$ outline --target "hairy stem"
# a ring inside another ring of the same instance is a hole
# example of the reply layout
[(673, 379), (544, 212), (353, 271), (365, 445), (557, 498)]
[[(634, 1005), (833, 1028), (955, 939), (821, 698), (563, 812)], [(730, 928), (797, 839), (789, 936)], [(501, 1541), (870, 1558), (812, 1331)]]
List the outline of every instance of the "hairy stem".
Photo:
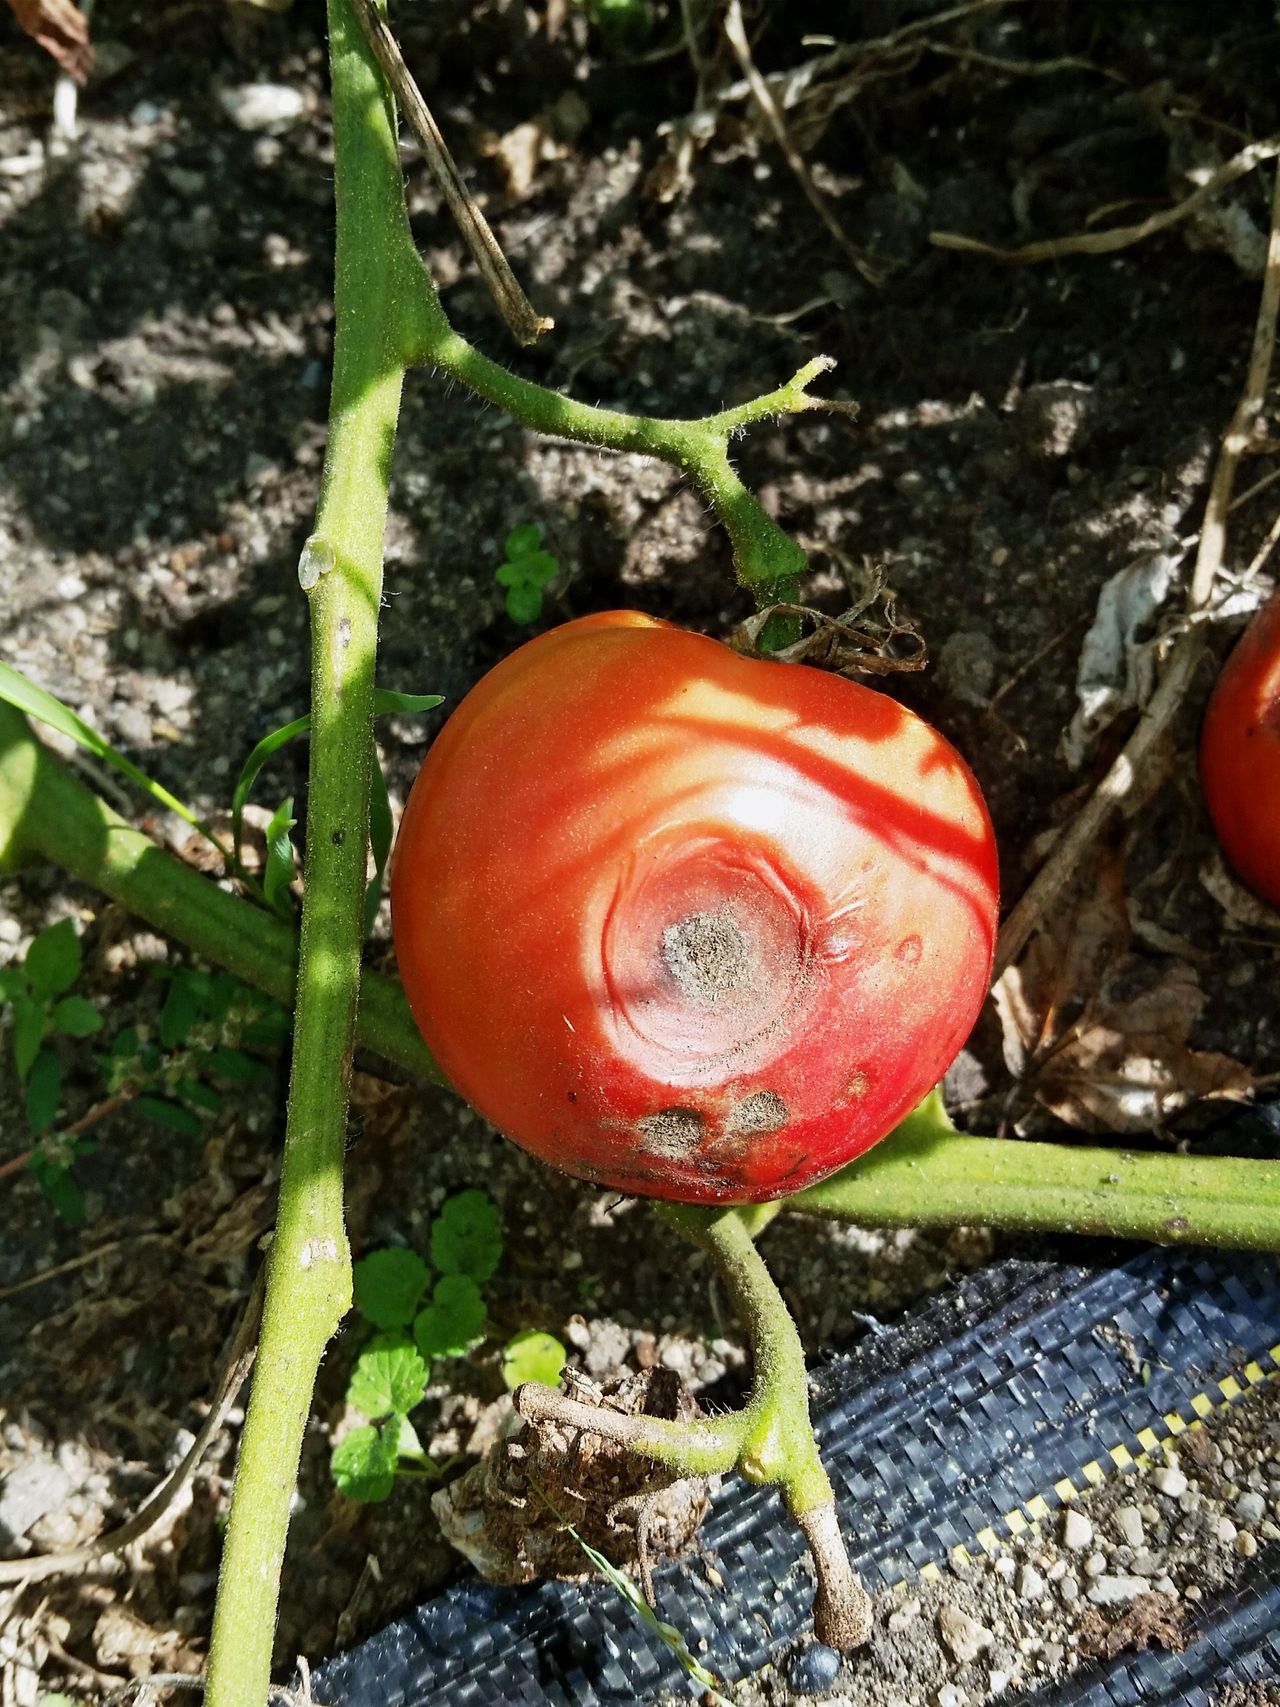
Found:
[(817, 357), (785, 384), (747, 403), (695, 420), (644, 417), (587, 405), (519, 377), (481, 353), (451, 328), (430, 278), (420, 267), (406, 309), (403, 352), (408, 362), (437, 367), (532, 430), (610, 450), (643, 453), (671, 464), (688, 475), (717, 513), (731, 539), (738, 576), (762, 606), (794, 599), (808, 560), (801, 546), (784, 532), (735, 473), (727, 452), (732, 437), (752, 422), (768, 417), (817, 409), (848, 408), (810, 395), (806, 387), (833, 363)]
[(403, 375), (392, 335), (400, 274), (387, 243), (405, 217), (391, 101), (345, 0), (330, 0), (329, 15), (335, 132), (335, 354), (329, 442), (307, 580), (312, 625), (310, 794), (293, 1060), (277, 1220), (269, 1259), (258, 1369), (243, 1433), (215, 1610), (206, 1695), (208, 1707), (257, 1707), (267, 1698), (281, 1569), (302, 1439), (321, 1356), (351, 1302), (351, 1267), (343, 1217), (342, 1164), (360, 970), (371, 764), (374, 675), (389, 470)]
[(787, 1208), (844, 1221), (885, 1226), (974, 1224), (1011, 1229), (1062, 1232), (1244, 1249), (1280, 1250), (1280, 1162), (1231, 1157), (1185, 1155), (969, 1136), (955, 1132), (936, 1093), (873, 1150), (836, 1174), (787, 1200)]

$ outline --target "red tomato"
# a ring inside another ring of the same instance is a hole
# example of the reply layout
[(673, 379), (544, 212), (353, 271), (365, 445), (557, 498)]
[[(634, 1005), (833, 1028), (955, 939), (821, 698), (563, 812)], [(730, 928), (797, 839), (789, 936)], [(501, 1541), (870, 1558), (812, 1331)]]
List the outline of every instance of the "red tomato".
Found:
[(1226, 662), (1211, 695), (1202, 732), (1200, 752), (1201, 784), (1214, 827), (1226, 857), (1247, 885), (1274, 906), (1280, 907), (1280, 597), (1277, 593), (1255, 617)]
[(550, 1164), (621, 1191), (702, 1203), (763, 1201), (807, 1186), (877, 1142), (936, 1082), (964, 1042), (987, 992), (998, 901), (993, 831), (975, 779), (945, 738), (889, 697), (811, 668), (745, 659), (719, 643), (636, 613), (613, 612), (577, 620), (530, 641), (493, 669), (466, 698), (430, 749), (405, 810), (391, 875), (394, 931), (401, 976), (422, 1032), (450, 1081), (496, 1127)]

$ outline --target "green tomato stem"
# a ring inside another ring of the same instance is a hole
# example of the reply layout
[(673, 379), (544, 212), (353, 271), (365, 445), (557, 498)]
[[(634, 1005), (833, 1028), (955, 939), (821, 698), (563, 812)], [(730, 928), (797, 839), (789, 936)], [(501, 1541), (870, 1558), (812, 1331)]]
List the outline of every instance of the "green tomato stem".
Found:
[(484, 355), (451, 328), (429, 275), (418, 265), (405, 307), (403, 355), (408, 363), (439, 368), (531, 430), (608, 449), (649, 455), (685, 471), (715, 510), (730, 536), (738, 575), (760, 606), (794, 600), (808, 560), (803, 548), (780, 528), (734, 471), (727, 452), (731, 438), (749, 424), (764, 418), (806, 411), (845, 407), (808, 394), (807, 386), (832, 363), (817, 357), (785, 384), (742, 405), (694, 420), (647, 417), (586, 405), (513, 374)]
[(382, 78), (345, 0), (330, 0), (329, 15), (335, 134), (335, 356), (329, 439), (317, 517), (302, 577), (312, 607), (310, 788), (293, 1059), (276, 1228), (270, 1252), (259, 1359), (242, 1438), (215, 1608), (206, 1691), (207, 1707), (257, 1707), (267, 1699), (281, 1570), (302, 1441), (320, 1358), (351, 1302), (351, 1264), (343, 1217), (342, 1168), (360, 969), (369, 818), (374, 677), (389, 469), (404, 373), (391, 334), (402, 280), (393, 239), (406, 223), (393, 114)]
[(970, 1136), (950, 1131), (930, 1133), (904, 1125), (857, 1161), (788, 1200), (787, 1208), (842, 1221), (881, 1226), (946, 1226), (966, 1223), (1008, 1229), (1082, 1234), (1230, 1248), (1280, 1251), (1280, 1162), (1231, 1157), (1184, 1155)]

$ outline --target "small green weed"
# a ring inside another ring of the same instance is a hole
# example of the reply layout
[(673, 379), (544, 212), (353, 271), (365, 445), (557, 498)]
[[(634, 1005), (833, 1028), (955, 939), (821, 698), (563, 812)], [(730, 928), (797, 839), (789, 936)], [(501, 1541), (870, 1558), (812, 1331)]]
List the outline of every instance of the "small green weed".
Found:
[[(448, 1198), (429, 1230), (430, 1265), (414, 1251), (393, 1246), (372, 1251), (354, 1267), (355, 1309), (373, 1332), (358, 1356), (347, 1388), (347, 1403), (371, 1421), (345, 1435), (332, 1452), (331, 1472), (339, 1491), (361, 1502), (387, 1499), (397, 1475), (441, 1476), (445, 1467), (433, 1463), (423, 1450), (408, 1415), (423, 1399), (434, 1361), (469, 1355), (487, 1335), (488, 1318), (483, 1289), (500, 1263), (503, 1241), (497, 1209), (487, 1192), (473, 1187)], [(503, 1350), (503, 1373), (511, 1387), (530, 1379), (557, 1381), (567, 1353), (549, 1333), (517, 1335)]]
[(495, 572), (495, 579), (505, 590), (505, 605), (509, 617), (517, 623), (528, 624), (535, 622), (542, 612), (544, 592), (560, 570), (555, 557), (542, 548), (542, 530), (537, 524), (525, 524), (510, 531), (505, 542), (506, 559)]
[(72, 921), (66, 918), (35, 936), (22, 961), (0, 970), (0, 1003), (10, 1005), (15, 1066), (25, 1089), (25, 1115), (34, 1146), (13, 1165), (28, 1165), (53, 1208), (67, 1221), (78, 1224), (84, 1217), (84, 1197), (72, 1171), (75, 1161), (97, 1147), (84, 1133), (127, 1101), (152, 1122), (193, 1138), (204, 1132), (204, 1118), (221, 1112), (224, 1087), (263, 1082), (273, 1070), (261, 1052), (274, 1054), (287, 1035), (290, 1023), (284, 1010), (224, 973), (209, 974), (190, 967), (152, 969), (169, 983), (153, 1037), (147, 1027), (127, 1027), (118, 1032), (107, 1051), (94, 1057), (104, 1083), (104, 1096), (73, 1122), (62, 1112), (63, 1068), (56, 1046), (58, 1038), (83, 1039), (103, 1029), (103, 1017), (90, 1000), (71, 991), (82, 971), (82, 949)]

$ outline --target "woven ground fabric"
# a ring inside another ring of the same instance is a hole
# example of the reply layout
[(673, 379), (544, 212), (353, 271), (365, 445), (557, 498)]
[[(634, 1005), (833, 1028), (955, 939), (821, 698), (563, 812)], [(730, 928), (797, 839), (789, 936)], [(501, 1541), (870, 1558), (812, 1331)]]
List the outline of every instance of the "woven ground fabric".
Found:
[[(871, 1588), (936, 1572), (956, 1547), (978, 1554), (1200, 1414), (1274, 1371), (1280, 1361), (1280, 1274), (1273, 1258), (1182, 1250), (1148, 1250), (1102, 1267), (1011, 1261), (993, 1267), (813, 1373), (816, 1424), (857, 1569)], [(636, 1621), (618, 1595), (605, 1585), (544, 1584), (525, 1590), (494, 1590), (469, 1578), (359, 1647), (316, 1670), (316, 1700), (366, 1707), (484, 1707), (491, 1703), (549, 1703), (561, 1707), (645, 1701), (689, 1685), (673, 1656)], [(729, 1686), (776, 1655), (809, 1624), (811, 1587), (797, 1534), (774, 1494), (730, 1477), (702, 1534), (724, 1586), (711, 1587), (695, 1555), (658, 1573), (659, 1611), (684, 1637)], [(1204, 1610), (1186, 1653), (1130, 1656), (1030, 1698), (1047, 1707), (1205, 1706), (1222, 1682), (1279, 1678), (1280, 1564), (1264, 1547), (1247, 1588)]]

